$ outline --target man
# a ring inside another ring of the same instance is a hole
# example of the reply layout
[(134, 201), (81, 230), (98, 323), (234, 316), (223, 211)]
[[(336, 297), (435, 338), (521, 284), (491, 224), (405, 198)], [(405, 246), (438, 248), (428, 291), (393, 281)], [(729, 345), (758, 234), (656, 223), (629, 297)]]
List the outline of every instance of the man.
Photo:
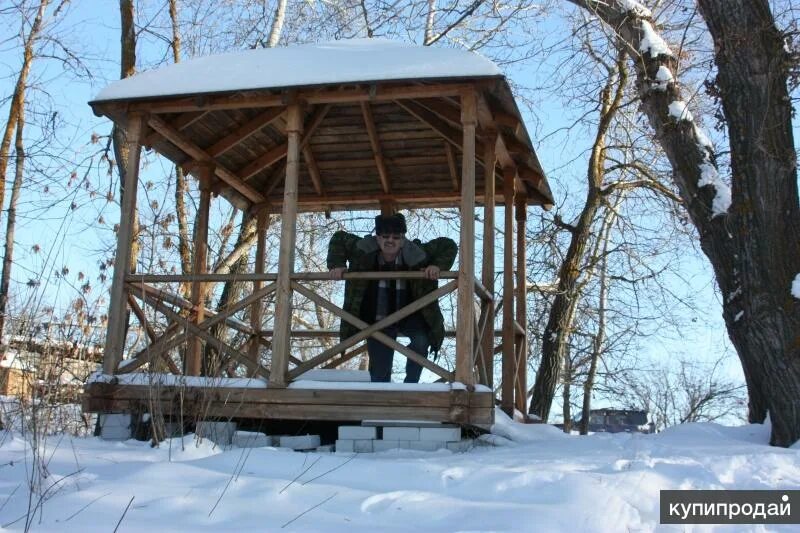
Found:
[[(406, 222), (402, 214), (380, 215), (375, 218), (375, 236), (369, 235), (363, 238), (343, 231), (336, 232), (331, 238), (327, 259), (331, 279), (340, 280), (347, 269), (351, 271), (423, 271), (426, 279), (410, 280), (347, 280), (345, 286), (344, 309), (368, 323), (376, 322), (436, 289), (440, 272), (448, 270), (452, 267), (457, 251), (457, 244), (449, 238), (438, 238), (424, 244), (418, 240), (410, 241), (406, 239)], [(410, 339), (409, 348), (426, 358), (429, 351), (437, 356), (444, 337), (443, 317), (437, 300), (382, 331), (393, 339), (402, 334)], [(391, 382), (394, 351), (375, 339), (368, 338), (369, 371), (373, 382)], [(417, 363), (407, 359), (405, 383), (418, 383), (422, 367)], [(341, 319), (340, 336), (343, 340), (357, 333), (358, 328)]]

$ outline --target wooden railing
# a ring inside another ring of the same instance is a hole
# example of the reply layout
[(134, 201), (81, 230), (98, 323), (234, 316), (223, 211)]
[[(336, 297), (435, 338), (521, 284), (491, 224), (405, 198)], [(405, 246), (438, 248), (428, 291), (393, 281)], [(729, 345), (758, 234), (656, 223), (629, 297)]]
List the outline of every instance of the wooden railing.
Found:
[[(190, 339), (200, 339), (215, 349), (222, 358), (214, 372), (219, 374), (229, 362), (245, 365), (249, 375), (268, 379), (273, 372), (283, 372), (290, 382), (314, 368), (334, 368), (365, 352), (366, 346), (362, 342), (372, 337), (449, 382), (454, 381), (456, 373), (441, 366), (401, 344), (384, 333), (384, 329), (397, 323), (458, 288), (458, 273), (447, 271), (438, 276), (447, 282), (421, 298), (410, 303), (374, 324), (368, 324), (303, 284), (308, 281), (330, 280), (329, 272), (301, 272), (291, 274), (290, 290), (356, 327), (360, 332), (305, 360), (288, 353), (286, 368), (275, 368), (274, 357), (270, 368), (266, 368), (251, 351), (237, 349), (211, 334), (210, 329), (220, 324), (247, 336), (250, 344), (272, 348), (271, 338), (276, 333), (274, 329), (256, 329), (232, 316), (250, 306), (261, 306), (263, 299), (275, 292), (277, 273), (232, 275), (228, 274), (163, 275), (139, 274), (126, 276), (125, 287), (129, 306), (147, 332), (150, 344), (122, 362), (118, 369), (119, 373), (133, 372), (145, 365), (162, 361), (172, 373), (182, 373), (168, 354)], [(172, 292), (157, 288), (155, 284), (186, 282), (208, 283), (229, 282), (270, 282), (248, 296), (218, 312), (205, 309), (200, 314), (192, 302)], [(484, 337), (488, 335), (493, 338), (498, 334), (487, 320), (494, 305), (492, 295), (476, 280), (473, 292), (480, 303), (480, 317), (475, 314), (475, 301), (466, 309), (456, 309), (457, 313), (470, 313), (475, 323), (473, 351), (470, 361), (478, 383), (487, 383), (487, 357), (483, 356)], [(424, 279), (424, 272), (352, 272), (343, 274), (343, 279), (375, 280), (380, 279)], [(158, 337), (138, 302), (150, 307), (165, 317), (168, 325)], [(338, 332), (332, 330), (294, 329), (290, 331), (290, 338), (321, 338), (338, 336)], [(458, 336), (457, 330), (450, 335)]]

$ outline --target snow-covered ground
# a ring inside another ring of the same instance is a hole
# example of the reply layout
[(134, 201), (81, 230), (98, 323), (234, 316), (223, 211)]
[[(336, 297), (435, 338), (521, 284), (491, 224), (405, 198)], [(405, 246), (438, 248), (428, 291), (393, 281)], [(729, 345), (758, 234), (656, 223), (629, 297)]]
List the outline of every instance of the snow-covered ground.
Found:
[[(95, 438), (48, 437), (44, 454), (49, 475), (43, 482), (47, 497), (32, 523), (33, 531), (113, 531), (120, 520), (119, 531), (348, 531), (649, 531), (659, 529), (678, 531), (733, 531), (797, 530), (795, 526), (659, 526), (659, 489), (797, 489), (800, 485), (800, 447), (785, 449), (768, 447), (769, 426), (728, 427), (712, 424), (692, 424), (672, 428), (655, 435), (597, 434), (586, 437), (566, 435), (550, 425), (517, 425), (498, 412), (498, 424), (493, 428), (495, 446), (480, 446), (467, 453), (392, 451), (370, 455), (302, 453), (273, 448), (223, 450), (206, 441), (199, 443), (191, 435), (151, 448), (147, 441), (108, 442)], [(20, 434), (0, 432), (0, 526), (8, 530), (23, 530), (29, 506), (27, 486), (31, 462), (30, 445)]]

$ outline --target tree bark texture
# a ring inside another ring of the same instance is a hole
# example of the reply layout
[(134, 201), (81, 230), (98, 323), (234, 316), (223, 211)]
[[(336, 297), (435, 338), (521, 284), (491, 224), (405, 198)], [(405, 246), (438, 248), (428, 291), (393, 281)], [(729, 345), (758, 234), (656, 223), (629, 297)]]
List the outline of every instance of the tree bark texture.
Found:
[(268, 40), (267, 47), (272, 48), (278, 45), (284, 22), (287, 0), (278, 0), (275, 13)]
[(25, 153), (23, 139), (23, 134), (25, 121), (24, 110), (24, 97), (18, 101), (20, 108), (17, 114), (15, 141), (16, 160), (15, 165), (15, 177), (9, 203), (2, 274), (0, 278), (0, 336), (4, 330), (7, 313), (9, 289), (13, 262), (16, 215), (16, 209), (22, 185), (24, 173)]
[[(121, 61), (120, 78), (124, 79), (135, 74), (136, 53), (136, 37), (134, 23), (134, 5), (133, 0), (120, 0), (121, 30)], [(136, 183), (126, 184), (126, 175), (127, 161), (129, 156), (128, 149), (127, 137), (124, 129), (115, 124), (113, 128), (112, 136), (116, 165), (120, 178), (120, 206), (127, 186), (137, 187)], [(135, 268), (138, 258), (138, 237), (139, 233), (138, 208), (135, 212), (133, 232), (134, 236), (130, 259), (130, 271), (135, 273)]]
[(700, 237), (701, 248), (710, 260), (723, 298), (723, 314), (729, 335), (742, 363), (750, 397), (750, 422), (763, 422), (768, 412), (772, 423), (771, 444), (789, 446), (800, 438), (800, 302), (790, 294), (792, 282), (800, 270), (800, 222), (794, 145), (791, 127), (791, 103), (787, 88), (789, 59), (781, 32), (776, 27), (767, 0), (699, 0), (700, 11), (714, 40), (720, 94), (728, 128), (732, 159), (732, 201), (727, 213), (715, 216), (714, 204), (715, 188), (703, 180), (703, 165), (714, 164), (714, 149), (705, 142), (692, 120), (678, 120), (668, 111), (671, 103), (682, 100), (680, 85), (673, 81), (658, 89), (656, 74), (662, 66), (676, 74), (677, 59), (670, 53), (654, 55), (639, 52), (649, 14), (636, 10), (627, 11), (617, 1), (568, 0), (595, 13), (627, 43), (634, 62), (642, 106), (672, 166), (674, 179)]
[(11, 275), (13, 263), (14, 236), (16, 217), (16, 208), (22, 184), (25, 156), (23, 138), (25, 107), (25, 100), (27, 80), (34, 57), (33, 47), (41, 31), (44, 16), (49, 0), (41, 0), (35, 18), (25, 42), (23, 53), (23, 62), (10, 103), (9, 115), (0, 145), (0, 210), (4, 204), (6, 177), (9, 159), (11, 137), (16, 131), (15, 140), (16, 159), (15, 168), (15, 177), (8, 209), (8, 214), (2, 274), (0, 278), (0, 336), (2, 336), (6, 323)]
[[(192, 271), (191, 244), (185, 198), (188, 191), (187, 181), (181, 165), (175, 165), (175, 191), (176, 213), (178, 228), (178, 248), (182, 274), (187, 275)], [(172, 30), (172, 46), (174, 64), (181, 61), (181, 38), (177, 0), (169, 0), (169, 12)], [(181, 283), (180, 288), (181, 292), (185, 298), (189, 298), (191, 290), (189, 283)]]
[[(549, 313), (548, 322), (543, 334), (541, 363), (537, 371), (529, 412), (547, 422), (568, 344), (577, 300), (581, 294), (577, 283), (581, 272), (581, 266), (592, 231), (592, 224), (603, 201), (601, 190), (604, 175), (605, 139), (615, 113), (621, 103), (626, 83), (626, 70), (618, 66), (610, 72), (600, 97), (600, 117), (595, 140), (593, 144), (587, 174), (588, 187), (586, 200), (576, 225), (570, 228), (571, 240), (559, 272), (558, 289)], [(621, 63), (621, 56), (616, 64)]]
[(0, 210), (4, 204), (6, 179), (11, 142), (17, 123), (17, 117), (24, 101), (27, 80), (34, 57), (34, 44), (41, 31), (44, 14), (50, 0), (41, 0), (33, 23), (25, 41), (23, 52), (23, 61), (9, 107), (9, 115), (0, 144)]

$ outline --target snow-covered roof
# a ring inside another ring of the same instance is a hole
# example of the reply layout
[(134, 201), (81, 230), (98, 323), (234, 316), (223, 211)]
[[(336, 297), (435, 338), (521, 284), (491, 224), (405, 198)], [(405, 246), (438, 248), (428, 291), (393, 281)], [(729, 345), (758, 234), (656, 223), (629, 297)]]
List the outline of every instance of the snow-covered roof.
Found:
[(264, 49), (256, 49), (202, 57), (146, 72), (110, 84), (97, 95), (94, 101), (122, 100), (153, 97), (309, 86), (325, 84), (405, 80), (490, 77), (502, 76), (500, 69), (491, 61), (473, 52), (448, 48), (419, 46), (382, 39), (354, 39), (323, 43)]

